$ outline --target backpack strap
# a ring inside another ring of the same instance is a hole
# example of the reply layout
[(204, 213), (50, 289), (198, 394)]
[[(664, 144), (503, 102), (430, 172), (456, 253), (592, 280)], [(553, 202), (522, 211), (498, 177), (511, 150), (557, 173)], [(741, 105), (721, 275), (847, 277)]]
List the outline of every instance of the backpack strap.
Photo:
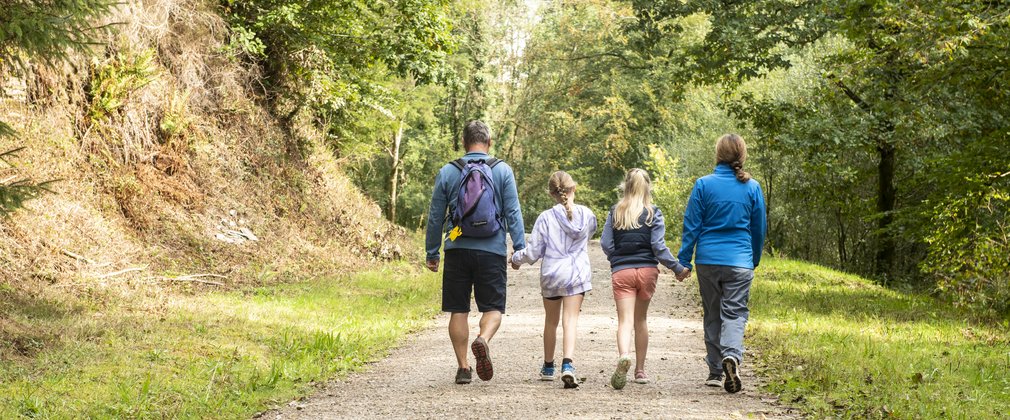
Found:
[[(465, 170), (466, 164), (469, 162), (461, 158), (448, 162), (461, 171)], [(491, 168), (493, 168), (498, 164), (502, 162), (502, 160), (492, 157), (484, 161), (487, 165)]]

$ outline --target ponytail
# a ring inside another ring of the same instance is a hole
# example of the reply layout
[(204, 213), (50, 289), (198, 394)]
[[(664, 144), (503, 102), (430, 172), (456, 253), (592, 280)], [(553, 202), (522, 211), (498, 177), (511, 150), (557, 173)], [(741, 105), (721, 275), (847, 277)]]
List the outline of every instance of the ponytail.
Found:
[(559, 204), (563, 204), (566, 210), (567, 217), (570, 221), (574, 219), (572, 204), (573, 200), (571, 194), (575, 191), (576, 184), (570, 175), (563, 171), (557, 171), (550, 177), (548, 188), (549, 193)]
[(571, 200), (569, 198), (569, 192), (563, 189), (559, 189), (559, 194), (562, 201), (565, 207), (568, 220), (573, 220), (573, 212), (571, 204)]
[(742, 183), (745, 183), (751, 180), (751, 174), (742, 169), (747, 158), (747, 149), (746, 144), (742, 137), (736, 134), (726, 134), (718, 139), (716, 143), (716, 162), (729, 164), (733, 170), (738, 181)]
[(731, 166), (734, 171), (736, 177), (739, 182), (744, 183), (748, 182), (751, 178), (751, 174), (743, 170), (743, 164), (739, 161), (735, 161), (731, 163)]

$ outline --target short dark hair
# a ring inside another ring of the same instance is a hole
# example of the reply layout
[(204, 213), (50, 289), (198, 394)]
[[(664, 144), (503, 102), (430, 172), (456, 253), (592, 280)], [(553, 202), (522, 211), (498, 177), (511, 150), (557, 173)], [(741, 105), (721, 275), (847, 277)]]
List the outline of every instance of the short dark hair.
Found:
[(476, 120), (471, 120), (465, 124), (463, 132), (463, 139), (464, 147), (468, 147), (474, 144), (480, 143), (481, 144), (490, 144), (491, 136), (489, 128), (482, 121)]

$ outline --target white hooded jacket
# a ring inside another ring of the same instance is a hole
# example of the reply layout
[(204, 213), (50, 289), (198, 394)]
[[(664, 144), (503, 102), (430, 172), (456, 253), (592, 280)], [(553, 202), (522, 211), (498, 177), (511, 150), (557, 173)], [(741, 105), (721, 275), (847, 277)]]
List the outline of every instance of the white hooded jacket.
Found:
[(539, 215), (534, 225), (532, 235), (528, 239), (526, 248), (513, 254), (511, 262), (532, 264), (543, 258), (541, 269), (541, 288), (544, 297), (570, 296), (586, 292), (592, 289), (591, 280), (591, 271), (587, 247), (588, 241), (597, 229), (597, 220), (592, 211), (585, 206), (577, 205), (572, 206), (573, 219), (568, 221), (567, 213), (564, 205), (558, 204)]

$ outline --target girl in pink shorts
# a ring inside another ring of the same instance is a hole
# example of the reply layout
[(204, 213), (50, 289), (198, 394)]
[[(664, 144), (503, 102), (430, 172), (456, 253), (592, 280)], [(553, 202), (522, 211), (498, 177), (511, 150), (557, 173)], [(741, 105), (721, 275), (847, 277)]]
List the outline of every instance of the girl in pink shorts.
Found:
[(616, 369), (611, 379), (613, 389), (622, 389), (626, 384), (631, 361), (632, 328), (634, 330), (636, 363), (635, 382), (644, 384), (650, 382), (644, 368), (648, 344), (647, 310), (656, 288), (659, 272), (657, 266), (661, 264), (672, 270), (682, 281), (690, 272), (676, 260), (664, 242), (665, 230), (663, 215), (660, 210), (651, 204), (651, 182), (646, 171), (637, 168), (628, 171), (623, 184), (623, 197), (609, 212), (602, 234), (601, 245), (611, 265), (613, 291), (617, 309), (618, 321), (617, 341), (619, 356)]

